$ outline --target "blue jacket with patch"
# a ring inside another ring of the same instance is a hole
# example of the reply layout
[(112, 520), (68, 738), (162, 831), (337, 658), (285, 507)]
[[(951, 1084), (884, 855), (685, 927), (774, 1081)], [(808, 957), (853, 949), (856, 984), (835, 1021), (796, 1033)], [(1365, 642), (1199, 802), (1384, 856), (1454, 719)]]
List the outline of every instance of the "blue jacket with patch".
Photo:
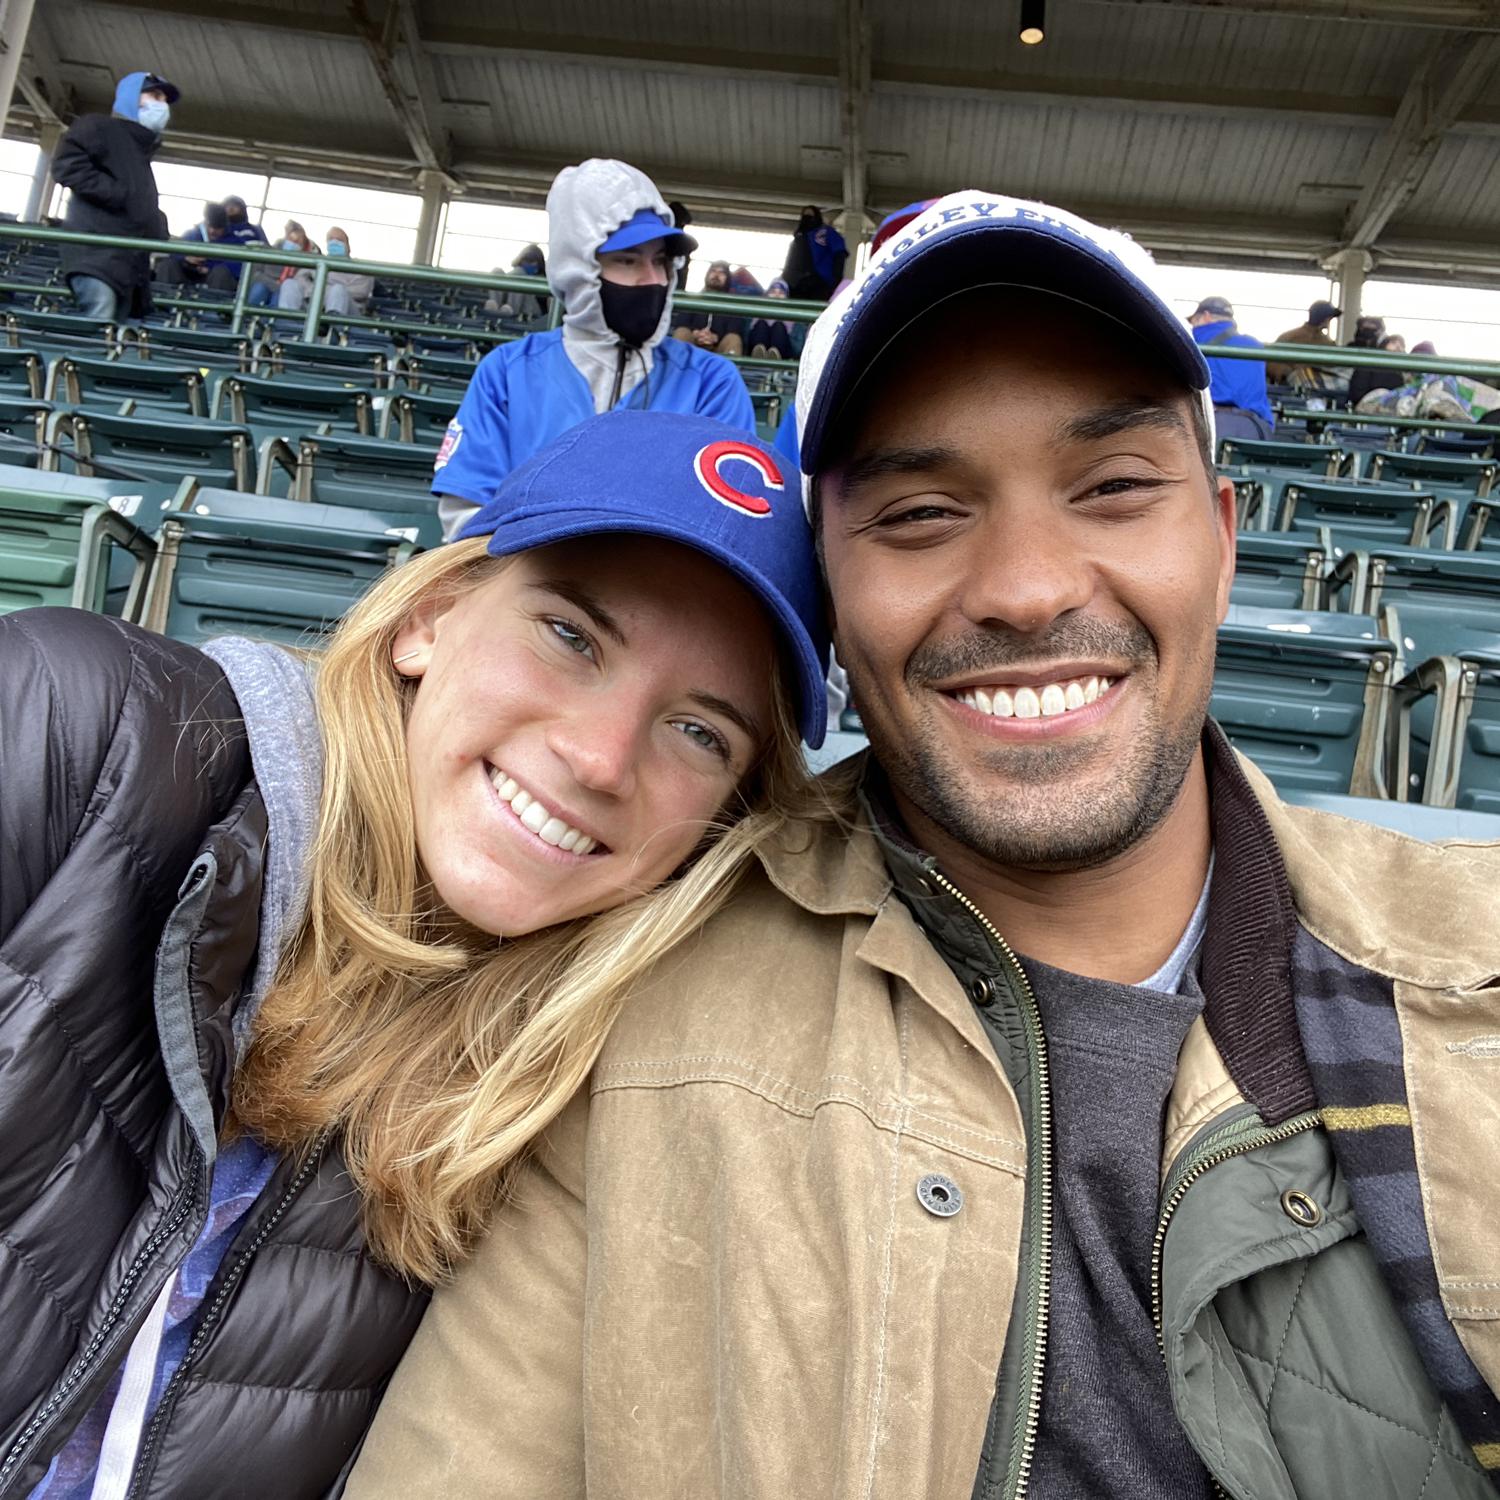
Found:
[(1234, 406), (1259, 414), (1269, 423), (1275, 423), (1267, 393), (1265, 365), (1259, 361), (1216, 359), (1208, 346), (1216, 344), (1250, 348), (1264, 347), (1256, 338), (1238, 333), (1232, 319), (1195, 326), (1192, 331), (1195, 341), (1205, 348), (1211, 378), (1210, 387), (1213, 403)]
[[(433, 481), (434, 494), (455, 496), (474, 505), (485, 505), (509, 472), (553, 439), (596, 414), (590, 385), (564, 349), (562, 329), (535, 334), (494, 350), (481, 360), (440, 450)], [(669, 338), (655, 347), (650, 376), (628, 392), (616, 407), (693, 414), (719, 419), (754, 434), (754, 416), (749, 394), (735, 366), (720, 356)]]

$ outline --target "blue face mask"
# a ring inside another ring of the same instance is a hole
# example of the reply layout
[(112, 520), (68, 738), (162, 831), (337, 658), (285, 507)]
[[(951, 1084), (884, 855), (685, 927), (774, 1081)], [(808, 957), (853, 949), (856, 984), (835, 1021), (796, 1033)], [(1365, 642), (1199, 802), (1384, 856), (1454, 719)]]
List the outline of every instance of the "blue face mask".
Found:
[(170, 119), (170, 107), (164, 100), (141, 100), (138, 107), (138, 119), (140, 124), (158, 134), (163, 133)]
[(285, 239), (280, 242), (279, 248), (290, 251), (297, 251), (301, 249), (298, 243), (291, 239)]
[(327, 251), (330, 256), (346, 256), (348, 253), (348, 246), (341, 241), (330, 240)]

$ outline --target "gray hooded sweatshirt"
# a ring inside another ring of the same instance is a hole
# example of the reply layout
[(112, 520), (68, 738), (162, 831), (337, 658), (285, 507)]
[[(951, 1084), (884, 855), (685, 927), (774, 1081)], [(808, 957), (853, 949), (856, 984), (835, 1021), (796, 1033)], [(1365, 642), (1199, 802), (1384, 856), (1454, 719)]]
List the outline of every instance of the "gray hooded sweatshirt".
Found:
[[(606, 238), (643, 208), (659, 214), (670, 225), (673, 215), (651, 179), (626, 163), (609, 159), (592, 159), (560, 171), (548, 194), (549, 241), (547, 271), (549, 283), (564, 307), (564, 349), (589, 384), (597, 414), (611, 409), (621, 341), (603, 320), (597, 250)], [(624, 396), (640, 384), (653, 366), (653, 351), (670, 330), (672, 318), (672, 276), (662, 318), (644, 347), (628, 356), (619, 395)]]

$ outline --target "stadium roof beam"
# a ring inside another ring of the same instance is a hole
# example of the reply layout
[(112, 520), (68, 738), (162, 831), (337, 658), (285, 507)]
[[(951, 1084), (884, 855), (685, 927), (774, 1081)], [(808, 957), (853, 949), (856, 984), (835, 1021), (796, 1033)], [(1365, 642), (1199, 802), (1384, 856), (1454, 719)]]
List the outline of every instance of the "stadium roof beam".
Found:
[(1296, 19), (1329, 20), (1484, 31), (1500, 31), (1500, 6), (1493, 0), (1083, 0), (1093, 4), (1130, 5), (1142, 8), (1168, 8), (1273, 15)]
[[(421, 170), (447, 173), (452, 145), (436, 119), (439, 102), (429, 58), (425, 57), (411, 0), (391, 0), (382, 25), (377, 25), (370, 16), (364, 0), (347, 0), (347, 14), (369, 57), (382, 90), (404, 132)], [(414, 98), (409, 97), (396, 67), (398, 34), (400, 35), (415, 82)]]
[(1370, 248), (1393, 216), (1407, 203), (1429, 170), (1446, 133), (1466, 105), (1486, 83), (1500, 59), (1500, 33), (1459, 33), (1441, 38), (1418, 67), (1375, 158), (1369, 176), (1346, 218), (1344, 240), (1349, 247)]
[[(1034, 74), (1011, 74), (988, 68), (939, 68), (902, 61), (871, 59), (871, 89), (875, 95), (990, 94), (1017, 105), (1066, 104), (1074, 108), (1109, 111), (1124, 109), (1160, 114), (1199, 114), (1219, 118), (1300, 119), (1332, 125), (1369, 125), (1389, 122), (1400, 101), (1364, 95), (1339, 97), (1315, 92), (1139, 82), (1091, 77), (1053, 79)], [(558, 66), (613, 67), (632, 72), (722, 74), (729, 65), (738, 77), (833, 85), (840, 79), (837, 57), (741, 52), (727, 62), (724, 50), (663, 39), (647, 45), (623, 40), (506, 29), (474, 20), (482, 11), (451, 6), (425, 20), (424, 51), (429, 55), (487, 53)], [(336, 13), (275, 8), (248, 0), (215, 0), (211, 20), (348, 41), (352, 40), (347, 22)], [(121, 9), (204, 19), (202, 0), (94, 0)], [(1469, 134), (1500, 131), (1500, 110), (1479, 108), (1455, 127)], [(1092, 4), (1208, 5), (1210, 0), (1086, 0)], [(1261, 0), (1228, 0), (1229, 5), (1256, 6)], [(1337, 13), (1346, 16), (1352, 7), (1338, 0)], [(1283, 0), (1265, 0), (1274, 10)]]
[(59, 56), (50, 31), (45, 7), (38, 7), (33, 12), (27, 34), (22, 63), (16, 82), (17, 90), (38, 117), (54, 125), (64, 125), (74, 112), (72, 90), (63, 82)]

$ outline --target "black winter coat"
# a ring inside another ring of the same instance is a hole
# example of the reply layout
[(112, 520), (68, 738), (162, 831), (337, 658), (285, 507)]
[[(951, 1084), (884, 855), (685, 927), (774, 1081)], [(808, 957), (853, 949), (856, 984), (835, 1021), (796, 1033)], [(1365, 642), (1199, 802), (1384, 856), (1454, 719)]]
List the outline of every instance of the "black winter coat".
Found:
[[(159, 239), (167, 237), (150, 160), (161, 138), (135, 120), (96, 114), (81, 117), (66, 131), (53, 156), (52, 176), (72, 193), (64, 223), (67, 228), (92, 233)], [(149, 255), (145, 252), (65, 244), (61, 260), (64, 277), (76, 274), (94, 276), (112, 286), (122, 299), (120, 315), (141, 316), (151, 310)]]
[[(133, 1335), (205, 1221), (211, 1152), (230, 1092), (233, 1002), (255, 959), (266, 822), (234, 696), (217, 664), (200, 652), (100, 615), (39, 608), (0, 617), (0, 1350), (0, 1500), (24, 1498), (125, 1355)], [(283, 1162), (241, 1227), (204, 1300), (186, 1360), (167, 1388), (141, 1444), (130, 1500), (291, 1500), (337, 1493), (387, 1380), (419, 1321), (427, 1299), (371, 1262), (357, 1221), (356, 1196), (335, 1142), (302, 1164)]]

